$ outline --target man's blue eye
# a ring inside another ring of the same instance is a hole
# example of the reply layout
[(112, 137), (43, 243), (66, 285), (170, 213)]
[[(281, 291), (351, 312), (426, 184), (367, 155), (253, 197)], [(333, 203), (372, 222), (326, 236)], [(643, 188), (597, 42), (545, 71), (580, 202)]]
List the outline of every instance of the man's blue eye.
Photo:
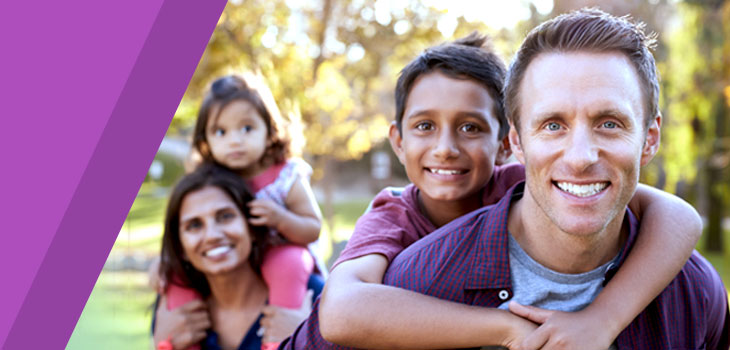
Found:
[(551, 131), (556, 131), (560, 129), (561, 127), (558, 123), (552, 122), (547, 125), (547, 129)]
[(605, 128), (612, 129), (617, 127), (617, 124), (615, 122), (611, 121), (607, 121), (603, 123), (603, 127)]

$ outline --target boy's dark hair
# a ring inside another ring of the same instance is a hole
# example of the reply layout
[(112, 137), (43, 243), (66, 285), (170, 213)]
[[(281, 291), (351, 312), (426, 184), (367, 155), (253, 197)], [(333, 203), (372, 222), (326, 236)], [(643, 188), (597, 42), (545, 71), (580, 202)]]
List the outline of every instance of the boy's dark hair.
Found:
[(494, 100), (494, 114), (498, 120), (500, 128), (498, 135), (500, 140), (506, 136), (509, 129), (509, 125), (505, 116), (502, 91), (507, 68), (504, 63), (494, 52), (486, 36), (475, 32), (466, 37), (450, 42), (429, 48), (403, 68), (398, 79), (395, 90), (396, 106), (395, 120), (398, 130), (402, 133), (402, 121), (404, 114), (407, 100), (417, 78), (430, 72), (437, 71), (456, 79), (470, 79), (482, 85)]
[[(200, 107), (193, 135), (193, 144), (204, 160), (210, 162), (216, 162), (211, 153), (207, 138), (206, 130), (210, 119), (217, 120), (222, 110), (231, 103), (235, 101), (245, 101), (251, 104), (262, 118), (267, 128), (267, 138), (270, 143), (261, 159), (263, 161), (273, 160), (273, 164), (281, 163), (290, 156), (290, 140), (281, 132), (279, 122), (281, 118), (275, 105), (271, 105), (273, 101), (266, 103), (257, 89), (253, 88), (244, 78), (236, 75), (230, 75), (218, 79), (213, 82)], [(267, 87), (260, 84), (259, 89)]]
[(529, 33), (520, 47), (510, 67), (505, 85), (505, 103), (508, 118), (519, 131), (519, 96), (521, 82), (530, 63), (541, 53), (568, 52), (582, 51), (599, 53), (612, 52), (624, 53), (637, 72), (645, 103), (644, 127), (647, 128), (653, 117), (659, 114), (658, 106), (659, 88), (655, 62), (650, 50), (655, 44), (655, 35), (645, 35), (643, 23), (633, 23), (628, 16), (616, 17), (597, 9), (580, 9), (579, 10), (558, 16), (539, 25)]
[[(224, 168), (211, 163), (203, 163), (191, 173), (184, 176), (177, 184), (171, 193), (166, 212), (159, 273), (167, 282), (195, 289), (204, 297), (210, 295), (210, 287), (203, 273), (194, 268), (185, 258), (180, 239), (180, 212), (183, 200), (190, 193), (209, 186), (218, 188), (227, 194), (246, 219), (251, 217), (249, 209), (247, 204), (255, 198), (254, 196), (240, 176)], [(259, 274), (264, 251), (269, 245), (270, 238), (267, 227), (248, 225), (248, 230), (251, 235), (252, 246), (249, 261), (255, 272)], [(247, 219), (243, 224), (248, 224)]]

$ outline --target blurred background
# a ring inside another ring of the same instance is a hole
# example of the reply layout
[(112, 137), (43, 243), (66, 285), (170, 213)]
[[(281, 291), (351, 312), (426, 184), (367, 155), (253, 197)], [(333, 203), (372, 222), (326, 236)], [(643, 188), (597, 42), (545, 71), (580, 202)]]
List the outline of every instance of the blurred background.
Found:
[(721, 273), (727, 287), (730, 283), (730, 116), (730, 0), (659, 0), (637, 1), (537, 0), (533, 1), (385, 0), (229, 0), (119, 235), (67, 347), (74, 349), (148, 349), (152, 348), (149, 332), (154, 292), (147, 287), (147, 269), (152, 258), (159, 254), (163, 218), (168, 192), (183, 172), (183, 161), (188, 154), (191, 134), (202, 95), (210, 82), (221, 75), (244, 71), (259, 71), (270, 86), (280, 109), (305, 135), (303, 157), (315, 168), (312, 183), (324, 216), (321, 254), (330, 264), (348, 240), (356, 221), (378, 190), (387, 185), (406, 185), (405, 172), (394, 156), (386, 139), (388, 126), (394, 115), (394, 85), (401, 68), (427, 47), (477, 31), (491, 35), (496, 49), (508, 63), (526, 33), (538, 23), (564, 12), (592, 5), (616, 15), (629, 15), (646, 23), (648, 31), (658, 32), (658, 45), (654, 53), (661, 76), (662, 144), (658, 156), (642, 171), (642, 182), (676, 194), (693, 204), (705, 219), (705, 232), (697, 247)]

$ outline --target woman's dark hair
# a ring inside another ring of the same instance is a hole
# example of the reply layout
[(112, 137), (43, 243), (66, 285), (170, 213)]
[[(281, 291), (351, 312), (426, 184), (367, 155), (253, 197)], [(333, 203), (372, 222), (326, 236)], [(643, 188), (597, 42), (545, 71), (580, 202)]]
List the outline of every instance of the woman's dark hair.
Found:
[(278, 125), (282, 119), (278, 110), (273, 101), (265, 101), (257, 89), (269, 89), (264, 85), (259, 83), (256, 89), (242, 77), (235, 75), (229, 75), (215, 80), (204, 98), (198, 113), (198, 116), (193, 135), (193, 145), (201, 155), (204, 161), (217, 163), (217, 161), (213, 158), (207, 138), (206, 130), (211, 118), (217, 120), (222, 110), (234, 101), (244, 101), (250, 103), (262, 118), (267, 128), (267, 137), (269, 144), (260, 162), (274, 161), (271, 164), (277, 164), (285, 161), (290, 155), (290, 141), (282, 129), (283, 125)]
[[(196, 289), (205, 298), (211, 293), (207, 280), (204, 275), (185, 260), (182, 246), (180, 240), (180, 212), (183, 201), (188, 194), (206, 187), (215, 187), (225, 192), (235, 204), (245, 218), (251, 217), (247, 204), (255, 198), (240, 176), (220, 166), (210, 163), (203, 163), (193, 172), (184, 176), (177, 184), (173, 190), (168, 203), (166, 215), (161, 253), (160, 274), (167, 282)], [(270, 238), (267, 227), (249, 225), (248, 230), (251, 235), (252, 247), (249, 262), (256, 273), (260, 274), (260, 268), (264, 251), (268, 247)]]

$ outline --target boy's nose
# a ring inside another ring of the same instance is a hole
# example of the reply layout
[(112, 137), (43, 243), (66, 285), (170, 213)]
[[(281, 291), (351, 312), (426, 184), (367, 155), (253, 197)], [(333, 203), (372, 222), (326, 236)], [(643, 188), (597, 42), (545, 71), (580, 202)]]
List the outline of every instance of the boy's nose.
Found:
[(433, 152), (434, 156), (440, 159), (447, 159), (457, 157), (459, 154), (459, 149), (454, 136), (449, 132), (444, 131), (440, 133), (438, 138), (437, 143), (434, 147)]

